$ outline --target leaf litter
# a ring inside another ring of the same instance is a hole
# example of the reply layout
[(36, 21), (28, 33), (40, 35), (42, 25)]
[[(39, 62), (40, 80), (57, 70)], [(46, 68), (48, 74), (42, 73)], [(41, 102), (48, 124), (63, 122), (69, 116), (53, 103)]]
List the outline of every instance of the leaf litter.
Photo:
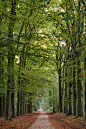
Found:
[(86, 129), (86, 122), (84, 116), (83, 117), (79, 117), (71, 115), (66, 116), (68, 115), (61, 113), (53, 113), (55, 114), (51, 113), (48, 113), (49, 118), (49, 122), (52, 123), (53, 126), (57, 129)]
[[(66, 114), (60, 113), (54, 113), (46, 112), (47, 116), (48, 114), (49, 121), (55, 129), (86, 129), (86, 121), (84, 117), (83, 115), (83, 117), (79, 117), (71, 115), (67, 116)], [(17, 117), (19, 116), (16, 116), (16, 118), (12, 118), (11, 122), (10, 120), (4, 120), (4, 117), (0, 117), (0, 129), (28, 129), (31, 125), (35, 123), (35, 121), (39, 115), (41, 113), (37, 112), (35, 113), (26, 114), (22, 116)]]
[(0, 129), (27, 129), (28, 128), (34, 123), (36, 119), (39, 115), (38, 111), (37, 113), (33, 113), (22, 115), (24, 116), (18, 116), (20, 117), (16, 116), (16, 118), (12, 118), (12, 120), (4, 120), (4, 117), (0, 117)]

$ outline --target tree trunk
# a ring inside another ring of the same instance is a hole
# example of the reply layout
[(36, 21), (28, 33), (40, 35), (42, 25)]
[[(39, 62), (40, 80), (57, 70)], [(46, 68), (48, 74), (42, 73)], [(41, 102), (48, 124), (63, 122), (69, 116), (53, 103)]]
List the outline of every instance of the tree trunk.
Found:
[[(83, 114), (83, 110), (82, 97), (82, 84), (80, 79), (81, 75), (81, 68), (80, 63), (81, 63), (79, 59), (79, 58), (81, 54), (81, 49), (78, 53), (78, 57), (77, 66), (78, 70), (77, 71), (77, 78), (78, 76), (77, 82), (78, 96), (78, 110), (77, 114), (78, 116), (82, 116)], [(78, 3), (78, 15), (79, 15), (78, 22), (78, 37), (79, 47), (82, 47), (81, 38), (81, 33), (80, 35), (81, 31), (80, 26), (81, 22), (80, 24), (80, 18), (81, 14), (79, 12), (80, 12), (81, 2), (80, 0)]]
[(18, 97), (17, 106), (17, 116), (20, 116), (20, 92), (18, 90), (18, 92), (17, 99)]
[(12, 76), (12, 86), (11, 90), (12, 88), (11, 100), (11, 104), (12, 108), (11, 106), (12, 112), (12, 118), (15, 118), (15, 92), (14, 91), (15, 87), (14, 74), (13, 75), (14, 71), (14, 58), (15, 58), (13, 54), (12, 57), (12, 69), (13, 67)]
[(68, 68), (69, 66), (69, 72), (70, 70), (68, 77), (69, 75), (69, 106), (68, 115), (71, 115), (72, 113), (72, 79), (71, 81), (72, 75), (72, 71), (71, 64), (70, 64), (72, 56), (69, 54), (69, 59), (70, 57), (69, 61), (70, 60), (69, 64)]
[[(64, 104), (64, 113), (66, 113), (67, 115), (68, 111), (68, 105), (67, 92), (67, 82), (65, 78), (65, 91)], [(65, 77), (67, 77), (67, 71), (65, 67)]]
[[(85, 56), (84, 63), (85, 75), (85, 121), (86, 119), (86, 58)], [(85, 34), (86, 32), (86, 17), (85, 13), (86, 11), (86, 7), (84, 11), (84, 15), (85, 21), (84, 20), (85, 24)], [(85, 37), (85, 46), (86, 44), (86, 35)]]
[(3, 114), (5, 117), (6, 105), (6, 96), (4, 96), (3, 99)]
[[(25, 113), (28, 113), (28, 103), (27, 105), (28, 101), (26, 101), (25, 108)], [(27, 98), (28, 94), (26, 91), (26, 96)]]
[(28, 101), (28, 113), (31, 113), (32, 111), (32, 96), (31, 95), (33, 94), (29, 93), (30, 99)]
[(19, 60), (20, 61), (19, 64), (19, 69), (18, 82), (18, 91), (17, 95), (18, 99), (17, 104), (17, 116), (20, 116), (20, 108), (21, 96), (20, 90), (21, 82), (20, 69), (21, 71), (21, 54)]
[(62, 100), (61, 87), (61, 69), (59, 69), (59, 102), (60, 114), (62, 111)]
[(0, 117), (3, 116), (3, 97), (1, 95), (0, 100)]
[(55, 101), (54, 90), (54, 86), (53, 88), (53, 113), (57, 112), (55, 110)]
[(11, 95), (11, 107), (12, 105), (11, 109), (12, 113), (11, 117), (14, 118), (15, 118), (15, 95), (14, 91)]
[[(50, 98), (52, 94), (51, 95), (51, 90), (49, 90), (49, 98)], [(52, 104), (51, 100), (50, 99), (49, 105), (51, 108)]]
[(85, 74), (85, 120), (86, 118), (86, 56), (84, 62)]
[(83, 108), (82, 104), (83, 106), (82, 101), (82, 86), (80, 78), (81, 74), (80, 61), (78, 61), (77, 64), (77, 68), (78, 68), (77, 72), (78, 80), (77, 78), (77, 83), (78, 97), (78, 108), (77, 106), (78, 110), (77, 115), (80, 116), (84, 115), (83, 114)]
[(68, 115), (71, 115), (72, 113), (72, 104), (71, 93), (72, 95), (71, 90), (72, 84), (70, 82), (69, 85), (69, 108)]
[(32, 113), (32, 102), (30, 101), (28, 101), (29, 105), (28, 103), (28, 113)]
[[(3, 101), (2, 92), (0, 92), (0, 116), (4, 115), (3, 114)], [(2, 84), (3, 86), (2, 81), (2, 57), (0, 57), (0, 81), (1, 83), (0, 88), (2, 88)], [(1, 53), (0, 52), (0, 54), (1, 54)]]
[(23, 114), (25, 114), (25, 94), (23, 92)]
[(6, 120), (10, 120), (11, 118), (11, 91), (12, 90), (8, 89), (7, 90), (6, 103), (6, 107), (5, 118)]
[(60, 53), (59, 62), (60, 60), (59, 72), (58, 71), (59, 75), (59, 108), (60, 108), (59, 112), (61, 113), (62, 111), (62, 91), (61, 87), (62, 89), (61, 84), (61, 47), (60, 49)]
[(75, 117), (76, 115), (76, 83), (75, 76), (76, 76), (75, 73), (76, 75), (75, 68), (75, 62), (74, 60), (73, 67), (73, 113)]
[(20, 104), (20, 115), (23, 115), (23, 91), (21, 89), (21, 97), (20, 101), (21, 99)]

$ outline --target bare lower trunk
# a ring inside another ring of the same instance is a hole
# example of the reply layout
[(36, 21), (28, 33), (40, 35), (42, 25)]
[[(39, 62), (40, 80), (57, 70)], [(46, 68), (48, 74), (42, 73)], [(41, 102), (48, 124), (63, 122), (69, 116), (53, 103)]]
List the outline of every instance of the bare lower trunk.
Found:
[(0, 117), (3, 116), (3, 97), (0, 97)]
[(32, 113), (32, 103), (33, 102), (29, 101), (28, 108), (28, 113)]
[(85, 74), (85, 120), (86, 118), (86, 56), (84, 62)]
[(11, 104), (12, 108), (11, 106), (12, 111), (11, 109), (12, 113), (12, 118), (15, 118), (15, 94), (14, 91), (11, 95)]
[(12, 73), (11, 77), (12, 75), (12, 86), (11, 90), (12, 88), (11, 100), (11, 104), (12, 108), (11, 106), (12, 111), (11, 109), (12, 113), (12, 118), (15, 118), (15, 89), (14, 91), (15, 87), (14, 74), (14, 60), (15, 56), (13, 54), (12, 57), (12, 69), (13, 69)]
[(17, 116), (20, 116), (20, 92), (18, 90), (18, 96), (17, 94), (18, 99), (17, 104)]
[(20, 115), (23, 115), (23, 92), (21, 90), (21, 94), (20, 101), (21, 99), (20, 104)]
[(28, 101), (28, 111), (27, 109), (28, 113), (31, 113), (32, 111), (32, 100), (31, 93), (28, 95), (30, 95), (30, 99)]
[(57, 112), (55, 110), (55, 105), (54, 94), (54, 86), (53, 88), (53, 113)]
[(77, 83), (78, 97), (78, 108), (77, 106), (78, 110), (77, 115), (80, 116), (84, 115), (83, 114), (83, 110), (82, 97), (82, 86), (80, 78), (81, 74), (80, 61), (78, 61), (77, 64), (78, 69), (77, 73), (78, 79), (77, 78)]
[(71, 89), (72, 85), (73, 84), (69, 83), (69, 108), (68, 115), (71, 115), (72, 113), (72, 99), (71, 97), (72, 93), (71, 95)]
[[(65, 91), (64, 104), (64, 113), (68, 114), (66, 113), (68, 113), (68, 108), (67, 95), (67, 82), (65, 80)], [(65, 77), (67, 77), (67, 72), (65, 68)]]
[(10, 120), (11, 118), (11, 90), (9, 89), (7, 90), (6, 103), (6, 107), (5, 118), (6, 120)]
[(74, 62), (73, 73), (73, 113), (75, 117), (76, 113), (76, 86), (75, 73), (76, 75), (75, 68), (75, 64)]
[(61, 114), (62, 110), (62, 99), (61, 86), (61, 69), (59, 69), (59, 109), (60, 107), (59, 111)]
[(23, 96), (23, 114), (25, 114), (25, 93)]

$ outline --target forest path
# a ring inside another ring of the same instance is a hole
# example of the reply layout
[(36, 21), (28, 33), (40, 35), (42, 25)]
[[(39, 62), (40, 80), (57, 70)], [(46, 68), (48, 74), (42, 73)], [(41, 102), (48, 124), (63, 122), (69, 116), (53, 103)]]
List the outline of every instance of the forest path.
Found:
[(55, 129), (51, 124), (48, 119), (48, 114), (47, 116), (44, 112), (40, 112), (40, 114), (37, 118), (34, 124), (33, 124), (27, 129)]

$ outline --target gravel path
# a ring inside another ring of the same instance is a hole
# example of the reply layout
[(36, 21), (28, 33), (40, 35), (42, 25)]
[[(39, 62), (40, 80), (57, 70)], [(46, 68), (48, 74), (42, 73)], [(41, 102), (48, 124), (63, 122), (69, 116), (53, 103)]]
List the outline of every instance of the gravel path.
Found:
[(27, 129), (56, 129), (50, 124), (52, 123), (49, 123), (48, 117), (49, 116), (44, 113), (40, 113), (40, 114), (37, 118), (34, 124), (29, 128)]

